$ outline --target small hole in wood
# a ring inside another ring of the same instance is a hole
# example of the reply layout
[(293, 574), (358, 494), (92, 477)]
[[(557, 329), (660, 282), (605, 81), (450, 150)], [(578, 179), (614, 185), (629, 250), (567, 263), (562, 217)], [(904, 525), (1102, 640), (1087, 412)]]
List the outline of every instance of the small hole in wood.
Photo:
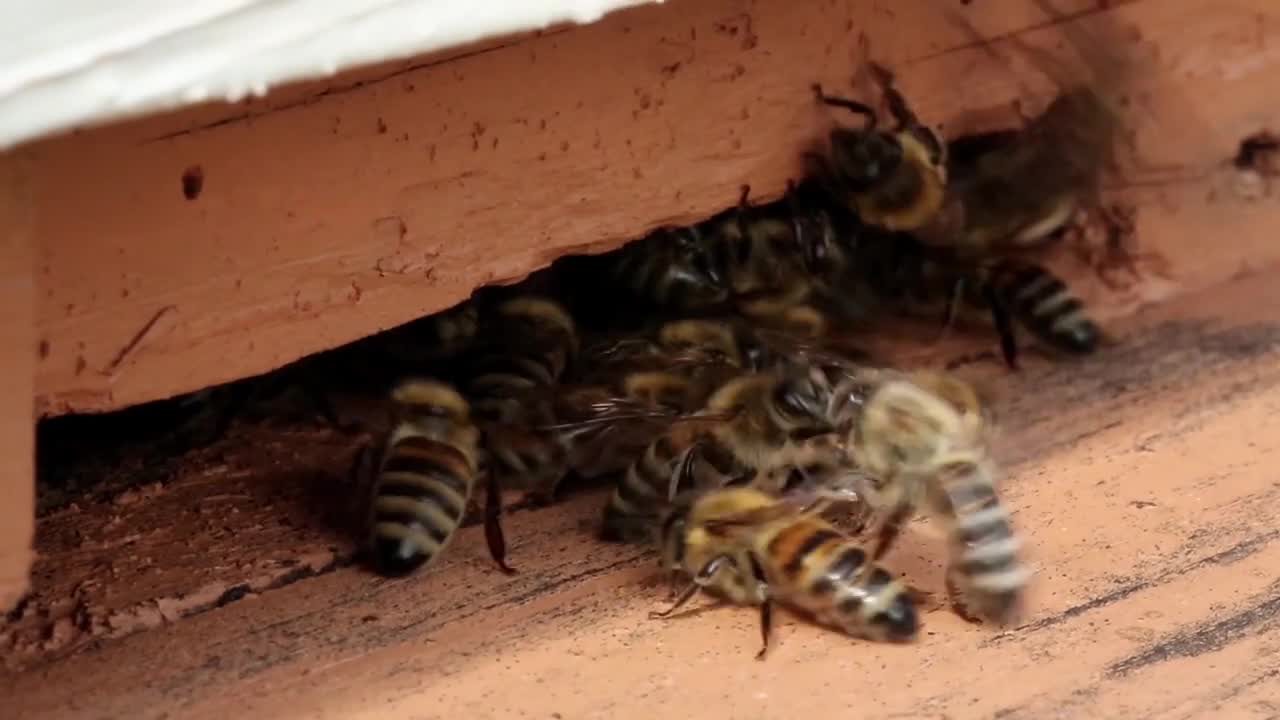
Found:
[(199, 196), (202, 190), (204, 178), (202, 168), (198, 165), (190, 167), (184, 171), (181, 178), (183, 195), (188, 200), (194, 200)]
[(1241, 141), (1237, 154), (1233, 159), (1233, 163), (1237, 169), (1254, 171), (1267, 176), (1273, 176), (1280, 173), (1280, 137), (1268, 131), (1262, 131), (1247, 137)]

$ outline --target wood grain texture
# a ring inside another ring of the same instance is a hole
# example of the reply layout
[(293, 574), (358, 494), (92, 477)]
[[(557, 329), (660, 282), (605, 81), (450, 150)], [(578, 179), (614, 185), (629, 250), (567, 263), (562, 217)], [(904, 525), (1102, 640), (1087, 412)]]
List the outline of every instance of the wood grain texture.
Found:
[[(1004, 634), (969, 625), (944, 610), (929, 611), (919, 644), (894, 648), (857, 642), (781, 614), (776, 647), (766, 663), (755, 662), (756, 613), (717, 605), (668, 621), (649, 621), (646, 613), (665, 604), (666, 588), (652, 552), (595, 542), (592, 532), (605, 496), (591, 491), (548, 509), (515, 513), (507, 523), (518, 576), (504, 577), (491, 568), (479, 527), (466, 528), (437, 567), (409, 580), (390, 583), (344, 563), (351, 549), (314, 505), (339, 485), (319, 467), (300, 462), (283, 475), (270, 455), (261, 468), (186, 477), (123, 501), (81, 505), (43, 523), (37, 587), (47, 588), (28, 606), (27, 620), (63, 613), (70, 619), (44, 634), (46, 647), (15, 647), (22, 629), (3, 637), (15, 666), (0, 675), (0, 693), (22, 718), (214, 718), (237, 712), (276, 717), (495, 717), (627, 718), (671, 714), (689, 718), (835, 716), (854, 708), (864, 718), (1270, 717), (1280, 665), (1280, 607), (1274, 569), (1280, 561), (1280, 536), (1271, 511), (1279, 498), (1274, 476), (1280, 420), (1280, 287), (1263, 271), (1213, 290), (1140, 313), (1116, 328), (1123, 342), (1092, 361), (1062, 365), (1033, 361), (1020, 377), (974, 365), (974, 378), (996, 390), (1005, 495), (1036, 571), (1026, 623)], [(917, 586), (942, 593), (941, 543), (925, 523), (913, 523), (888, 562)], [(321, 462), (332, 449), (294, 437)]]
[[(134, 122), (36, 145), (35, 206), (40, 237), (38, 327), (50, 351), (37, 370), (38, 406), (42, 414), (112, 409), (254, 374), (451, 305), (480, 283), (514, 281), (570, 249), (606, 250), (661, 223), (693, 221), (733, 202), (740, 184), (750, 182), (758, 199), (776, 195), (797, 171), (798, 154), (834, 122), (808, 93), (811, 80), (847, 88), (862, 34), (871, 38), (873, 54), (899, 71), (902, 86), (929, 120), (961, 127), (978, 111), (1005, 115), (1024, 87), (1046, 93), (1046, 82), (993, 59), (924, 0), (896, 3), (707, 0), (628, 9), (591, 26), (530, 37), (436, 63), (426, 62), (246, 114), (187, 113), (182, 118), (218, 118), (193, 127), (173, 127), (173, 120)], [(1096, 30), (1104, 20), (1142, 29), (1125, 37), (1157, 70), (1136, 95), (1193, 110), (1170, 118), (1135, 102), (1135, 132), (1181, 171), (1175, 181), (1123, 191), (1140, 195), (1139, 232), (1170, 252), (1198, 252), (1207, 236), (1226, 235), (1245, 250), (1270, 246), (1264, 228), (1280, 219), (1275, 202), (1251, 203), (1211, 189), (1242, 136), (1280, 122), (1272, 98), (1280, 94), (1274, 37), (1280, 10), (1266, 0), (1223, 5), (1206, 0), (1138, 0), (1081, 16), (1079, 24)], [(983, 33), (1060, 46), (1057, 30), (1025, 0), (990, 0), (968, 10)], [(1199, 288), (1238, 269), (1206, 256), (1178, 277), (1145, 286), (1111, 304), (1123, 307)], [(201, 177), (198, 197), (185, 198), (183, 178)]]
[(25, 152), (0, 156), (0, 335), (4, 340), (0, 347), (0, 451), (0, 611), (4, 612), (14, 605), (28, 588), (28, 569), (32, 559), (31, 545), (34, 534), (35, 487), (33, 482), (35, 449), (34, 424), (34, 379), (37, 352), (34, 274), (36, 250), (31, 209), (30, 166)]

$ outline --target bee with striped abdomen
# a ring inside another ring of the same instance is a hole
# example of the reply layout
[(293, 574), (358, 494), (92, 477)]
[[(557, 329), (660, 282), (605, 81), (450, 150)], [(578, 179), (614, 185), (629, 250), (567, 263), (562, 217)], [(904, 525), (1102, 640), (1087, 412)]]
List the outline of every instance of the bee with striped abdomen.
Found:
[(660, 539), (663, 567), (675, 576), (686, 575), (691, 581), (668, 610), (651, 613), (651, 617), (667, 618), (702, 588), (736, 604), (761, 607), (762, 648), (755, 657), (763, 659), (770, 646), (773, 602), (796, 610), (851, 636), (879, 641), (908, 642), (917, 638), (919, 622), (912, 592), (885, 569), (873, 564), (870, 556), (849, 537), (816, 515), (754, 488), (727, 488), (681, 496), (662, 520)]
[[(1042, 265), (1007, 257), (964, 258), (946, 249), (927, 246), (909, 234), (888, 232), (858, 224), (855, 218), (845, 217), (841, 242), (831, 244), (822, 253), (822, 264), (810, 266), (820, 286), (866, 312), (880, 310), (898, 315), (939, 319), (948, 328), (958, 320), (986, 324), (996, 330), (1006, 365), (1018, 368), (1017, 327), (1021, 327), (1048, 349), (1077, 356), (1094, 352), (1104, 340), (1104, 334), (1066, 283)], [(828, 215), (839, 216), (838, 208), (828, 208)]]
[(751, 481), (758, 474), (789, 463), (803, 439), (835, 429), (828, 422), (832, 388), (827, 377), (816, 368), (804, 365), (780, 371), (742, 374), (725, 383), (711, 395), (702, 411), (673, 423), (622, 475), (605, 509), (603, 531), (606, 540), (651, 541), (659, 514), (681, 490), (712, 487)]
[(481, 333), (470, 356), (464, 385), (477, 417), (488, 422), (508, 423), (524, 419), (531, 410), (526, 400), (556, 385), (574, 359), (579, 345), (576, 323), (566, 309), (556, 301), (538, 296), (519, 296), (500, 303), (486, 316), (482, 316)]
[(579, 343), (576, 324), (562, 304), (539, 296), (523, 295), (498, 303), (490, 313), (481, 315), (481, 331), (465, 364), (463, 385), (483, 435), (483, 465), (500, 487), (523, 487), (542, 503), (552, 498), (568, 469), (567, 452), (557, 435), (539, 429), (554, 422), (553, 393), (578, 353)]
[[(432, 380), (412, 379), (399, 383), (390, 395), (398, 421), (387, 439), (378, 467), (372, 499), (369, 546), (375, 566), (385, 576), (404, 576), (431, 562), (445, 549), (465, 516), (478, 478), (479, 431), (473, 423), (467, 401), (450, 385)], [(513, 572), (505, 563), (505, 546), (498, 515), (490, 512), (486, 505), (485, 527), (491, 555), (504, 572)]]
[(569, 284), (584, 284), (592, 289), (580, 304), (600, 315), (599, 296), (622, 288), (628, 299), (639, 304), (645, 314), (657, 310), (682, 314), (736, 312), (760, 322), (814, 337), (826, 333), (825, 318), (809, 305), (813, 291), (800, 257), (797, 233), (807, 231), (785, 199), (755, 206), (747, 204), (748, 187), (744, 187), (738, 205), (696, 224), (678, 228), (664, 228), (607, 256), (567, 259), (564, 265)]
[(957, 612), (966, 619), (980, 618), (1007, 625), (1019, 616), (1021, 592), (1031, 573), (1019, 561), (1020, 539), (1016, 536), (995, 489), (996, 467), (987, 447), (990, 416), (973, 387), (950, 375), (924, 372), (888, 378), (856, 389), (861, 401), (849, 403), (840, 419), (849, 430), (848, 445), (850, 455), (857, 468), (855, 492), (881, 522), (872, 558), (879, 559), (891, 549), (904, 522), (921, 511), (945, 525), (950, 556), (946, 579)]
[[(1038, 247), (1061, 237), (1083, 211), (1101, 220), (1106, 231), (1103, 255), (1097, 269), (1105, 282), (1106, 271), (1122, 265), (1132, 274), (1138, 253), (1126, 246), (1133, 237), (1127, 220), (1102, 203), (1102, 180), (1107, 170), (1119, 170), (1122, 143), (1134, 151), (1135, 143), (1123, 119), (1123, 110), (1136, 95), (1140, 73), (1154, 74), (1155, 69), (1130, 53), (1123, 56), (1116, 49), (1133, 47), (1115, 28), (1098, 28), (1111, 37), (1094, 38), (1046, 0), (1036, 0), (1036, 4), (1068, 37), (1068, 42), (1084, 65), (1073, 69), (1064, 59), (1011, 35), (1001, 38), (1055, 84), (1059, 91), (1049, 104), (1022, 127), (958, 138), (950, 143), (948, 202), (936, 226), (920, 230), (922, 242), (949, 249), (965, 257), (984, 257)], [(944, 9), (955, 25), (968, 33), (979, 46), (1005, 65), (1009, 61), (956, 10)], [(1206, 130), (1190, 104), (1166, 110), (1178, 118), (1179, 132)], [(1160, 93), (1164, 102), (1181, 102), (1177, 91)], [(1134, 170), (1154, 170), (1133, 153)], [(1211, 137), (1187, 138), (1188, 142), (1212, 145)]]

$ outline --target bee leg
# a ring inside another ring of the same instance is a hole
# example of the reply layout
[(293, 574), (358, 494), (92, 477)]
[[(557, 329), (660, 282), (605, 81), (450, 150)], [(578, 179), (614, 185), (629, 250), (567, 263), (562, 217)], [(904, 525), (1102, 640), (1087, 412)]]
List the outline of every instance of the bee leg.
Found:
[(935, 343), (941, 343), (947, 338), (957, 319), (965, 288), (965, 278), (957, 278), (951, 289), (944, 311), (944, 315), (941, 329)]
[[(901, 531), (902, 526), (913, 512), (913, 508), (907, 503), (894, 508), (885, 519), (879, 530), (875, 548), (871, 554), (871, 561), (876, 562), (880, 560), (888, 553)], [(871, 563), (868, 563), (866, 567), (870, 567)]]
[(935, 593), (911, 584), (907, 584), (905, 589), (908, 596), (917, 607), (924, 608), (926, 612), (934, 612), (947, 608), (948, 602), (944, 600), (940, 600)]
[(754, 658), (763, 661), (769, 649), (773, 626), (772, 619), (772, 603), (769, 597), (767, 580), (763, 569), (755, 554), (748, 555), (753, 578), (756, 584), (755, 591), (757, 597), (760, 601), (760, 627), (762, 646)]
[(502, 572), (509, 575), (515, 574), (516, 570), (508, 565), (505, 560), (506, 552), (506, 541), (501, 523), (502, 509), (502, 501), (500, 489), (496, 476), (492, 473), (486, 473), (486, 500), (484, 510), (484, 525), (486, 541), (492, 557)]
[(964, 600), (964, 596), (955, 578), (954, 570), (949, 568), (946, 575), (946, 587), (952, 612), (967, 622), (975, 624), (982, 624), (982, 620), (978, 617), (969, 611), (967, 605)]
[(828, 95), (823, 90), (821, 84), (815, 83), (810, 86), (818, 101), (823, 104), (844, 109), (863, 116), (867, 119), (866, 131), (874, 130), (877, 123), (877, 117), (873, 108), (863, 103), (849, 99)]
[(900, 131), (910, 128), (916, 128), (919, 124), (917, 118), (909, 108), (904, 97), (896, 88), (893, 73), (885, 67), (877, 63), (871, 62), (869, 67), (887, 102), (890, 113), (897, 123), (896, 131)]
[(667, 496), (667, 501), (671, 503), (679, 492), (681, 484), (687, 479), (692, 480), (694, 475), (694, 464), (699, 456), (699, 444), (696, 443), (682, 453), (670, 477)]
[(755, 660), (764, 660), (770, 647), (770, 640), (772, 633), (772, 609), (773, 605), (771, 601), (767, 599), (760, 606), (760, 626), (762, 641), (762, 646), (755, 656)]
[(988, 282), (983, 289), (983, 293), (990, 307), (993, 319), (1000, 341), (1003, 359), (1009, 368), (1016, 371), (1020, 369), (1017, 358), (1018, 353), (1015, 334), (1009, 310), (1004, 299), (993, 285)]
[(685, 604), (696, 594), (699, 589), (708, 584), (723, 565), (732, 561), (732, 557), (728, 555), (718, 555), (706, 563), (693, 578), (670, 607), (662, 611), (651, 611), (649, 615), (650, 619), (661, 619), (670, 617), (673, 613)]
[(667, 602), (674, 602), (680, 592), (680, 571), (673, 569), (668, 575), (668, 591)]

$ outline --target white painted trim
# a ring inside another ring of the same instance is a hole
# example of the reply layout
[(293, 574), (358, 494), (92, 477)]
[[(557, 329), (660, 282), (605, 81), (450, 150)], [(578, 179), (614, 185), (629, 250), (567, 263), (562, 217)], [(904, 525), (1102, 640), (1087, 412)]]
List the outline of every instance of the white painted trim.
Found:
[(187, 0), (0, 0), (0, 149), (79, 125), (95, 124), (213, 99), (235, 102), (249, 94), (262, 95), (273, 85), (328, 75), (357, 66), (407, 57), (500, 35), (543, 28), (559, 22), (592, 23), (614, 9), (664, 0)]

